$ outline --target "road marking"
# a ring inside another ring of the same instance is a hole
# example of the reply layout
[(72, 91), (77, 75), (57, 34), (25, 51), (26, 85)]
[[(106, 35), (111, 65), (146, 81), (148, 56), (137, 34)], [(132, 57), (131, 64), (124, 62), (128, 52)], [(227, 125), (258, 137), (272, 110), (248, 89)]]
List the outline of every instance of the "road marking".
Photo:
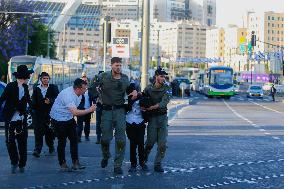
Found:
[(250, 102), (252, 103), (259, 106), (263, 108), (277, 113), (282, 114), (284, 115), (284, 112), (281, 112), (273, 109), (260, 104), (255, 102)]
[(245, 179), (241, 179), (229, 177), (224, 177), (230, 181), (219, 182), (215, 184), (212, 183), (204, 185), (201, 185), (193, 187), (188, 187), (184, 189), (195, 189), (210, 188), (214, 188), (218, 186), (229, 185), (231, 185), (241, 183), (254, 184), (258, 183), (256, 181), (271, 179), (279, 178), (284, 177), (284, 174), (282, 173), (280, 174), (271, 174), (269, 177), (267, 174), (267, 176), (251, 178)]
[[(235, 110), (224, 100), (223, 101), (227, 107), (229, 109), (238, 117), (247, 122), (252, 126), (258, 128), (260, 128), (260, 126), (254, 123), (245, 117), (240, 114)], [(254, 102), (250, 102), (253, 103), (262, 107), (281, 114), (284, 114), (283, 112), (280, 112), (264, 106)], [(264, 135), (269, 136), (272, 134), (268, 132), (264, 129), (260, 129), (258, 130), (264, 134)], [(278, 140), (280, 139), (276, 139), (273, 135), (271, 139)], [(284, 144), (284, 141), (280, 141), (281, 144)]]

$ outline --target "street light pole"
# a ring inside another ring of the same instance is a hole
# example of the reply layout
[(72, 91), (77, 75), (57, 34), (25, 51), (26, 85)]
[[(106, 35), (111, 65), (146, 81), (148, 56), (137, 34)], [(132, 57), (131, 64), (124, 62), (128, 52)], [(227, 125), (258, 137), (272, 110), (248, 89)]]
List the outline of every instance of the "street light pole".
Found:
[(47, 43), (47, 58), (50, 58), (50, 30), (49, 25), (47, 29), (48, 34)]
[(107, 32), (108, 26), (108, 22), (110, 21), (110, 17), (108, 16), (106, 16), (104, 20), (104, 30), (103, 28), (104, 33), (103, 48), (104, 48), (103, 51), (103, 70), (105, 73), (106, 69), (106, 61), (107, 45), (107, 36), (108, 32), (107, 34), (108, 30)]
[(143, 3), (143, 27), (142, 46), (142, 61), (141, 80), (141, 90), (144, 90), (146, 87), (148, 83), (148, 74), (149, 56), (149, 40), (150, 16), (150, 0), (144, 0)]
[(26, 39), (25, 52), (26, 57), (28, 54), (28, 47), (29, 33), (29, 29), (28, 24), (27, 22), (26, 29)]

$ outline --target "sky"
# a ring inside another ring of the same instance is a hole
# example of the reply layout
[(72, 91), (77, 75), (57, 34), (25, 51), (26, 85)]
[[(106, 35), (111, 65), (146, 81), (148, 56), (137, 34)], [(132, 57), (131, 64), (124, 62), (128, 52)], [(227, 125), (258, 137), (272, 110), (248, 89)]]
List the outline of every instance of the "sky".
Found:
[(229, 24), (235, 24), (239, 26), (242, 26), (242, 16), (245, 15), (246, 11), (249, 10), (259, 11), (263, 12), (267, 11), (284, 12), (284, 0), (216, 0), (217, 6), (217, 25), (220, 26), (226, 26)]

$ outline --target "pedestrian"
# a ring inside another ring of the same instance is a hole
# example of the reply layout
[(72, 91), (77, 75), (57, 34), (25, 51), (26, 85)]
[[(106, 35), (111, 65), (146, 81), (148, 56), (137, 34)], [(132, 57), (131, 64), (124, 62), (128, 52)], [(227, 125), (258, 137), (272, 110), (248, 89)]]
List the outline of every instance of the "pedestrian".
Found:
[(277, 91), (273, 83), (270, 90), (270, 91), (272, 98), (273, 101), (275, 101), (275, 95)]
[[(146, 166), (144, 158), (145, 158), (144, 149), (144, 144), (145, 126), (146, 128), (145, 122), (143, 118), (141, 109), (140, 105), (140, 101), (141, 95), (138, 95), (137, 98), (136, 98), (132, 100), (130, 95), (128, 98), (128, 102), (126, 118), (126, 130), (127, 136), (130, 142), (130, 156), (131, 166), (129, 170), (129, 172), (136, 172), (137, 168), (137, 163), (136, 150), (138, 147), (139, 164), (143, 171), (148, 171), (148, 167)], [(136, 85), (134, 84), (136, 83), (131, 83), (129, 88), (126, 94), (130, 94), (133, 90), (138, 90)]]
[(16, 81), (9, 83), (4, 90), (0, 98), (0, 108), (5, 101), (5, 104), (3, 110), (3, 115), (5, 123), (5, 132), (6, 144), (9, 155), (11, 162), (11, 173), (15, 174), (18, 168), (22, 174), (25, 170), (27, 160), (27, 139), (28, 135), (27, 124), (27, 104), (31, 105), (31, 102), (27, 83), (30, 78), (30, 76), (33, 72), (33, 70), (28, 70), (27, 65), (19, 65), (17, 68), (17, 72), (12, 73), (16, 77)]
[[(96, 144), (101, 144), (101, 137), (102, 133), (101, 128), (101, 124), (102, 108), (102, 100), (100, 91), (98, 91), (97, 94), (96, 99), (97, 97), (96, 104), (96, 133), (97, 139)], [(105, 71), (99, 71), (98, 75), (95, 76), (93, 84), (93, 89), (97, 91), (97, 89), (99, 85), (98, 79), (99, 79), (100, 74), (104, 72)]]
[(155, 72), (155, 80), (154, 84), (148, 85), (144, 90), (145, 95), (150, 97), (151, 101), (153, 105), (145, 109), (151, 116), (149, 118), (149, 122), (147, 128), (147, 138), (145, 146), (145, 162), (147, 162), (149, 154), (150, 154), (151, 150), (156, 142), (158, 146), (154, 164), (154, 171), (159, 172), (164, 172), (162, 165), (162, 161), (165, 155), (166, 150), (167, 146), (166, 145), (167, 141), (168, 129), (167, 104), (169, 103), (171, 95), (171, 88), (165, 84), (165, 77), (167, 74), (162, 68), (158, 68)]
[(48, 146), (50, 154), (54, 152), (54, 135), (53, 131), (50, 126), (50, 111), (53, 104), (56, 98), (59, 93), (58, 87), (57, 86), (53, 84), (49, 84), (50, 78), (49, 74), (46, 72), (42, 72), (40, 75), (40, 81), (38, 85), (34, 88), (32, 96), (32, 98), (33, 120), (35, 140), (35, 147), (34, 149), (33, 156), (38, 157), (40, 157), (40, 153), (41, 153), (43, 145), (43, 136), (45, 136), (45, 141), (47, 146)]
[(59, 165), (60, 165), (62, 171), (69, 171), (70, 169), (66, 163), (65, 157), (65, 153), (66, 139), (68, 138), (70, 142), (70, 151), (73, 164), (71, 168), (72, 170), (83, 169), (86, 167), (79, 163), (78, 152), (78, 143), (76, 127), (76, 123), (73, 116), (82, 116), (91, 113), (95, 111), (95, 106), (93, 103), (88, 109), (82, 110), (77, 109), (81, 101), (82, 96), (87, 90), (87, 82), (79, 78), (77, 78), (74, 82), (73, 86), (67, 88), (60, 92), (55, 101), (51, 109), (50, 115), (52, 123), (54, 127), (55, 133), (58, 140), (58, 146), (57, 148)]
[[(84, 130), (85, 138), (86, 141), (89, 141), (90, 129), (90, 125), (92, 112), (88, 114), (82, 116), (78, 116), (77, 119), (77, 126), (78, 124), (77, 130), (78, 138), (78, 142), (81, 142), (82, 131)], [(81, 101), (78, 107), (79, 110), (85, 110), (89, 108), (90, 108), (91, 104), (95, 102), (94, 101), (93, 95), (91, 92), (91, 90), (87, 90), (82, 96), (82, 97)], [(81, 79), (88, 83), (88, 79), (86, 75), (82, 75), (82, 77)], [(84, 125), (85, 122), (85, 127)]]
[[(122, 174), (123, 172), (121, 168), (124, 159), (125, 149), (125, 142), (126, 138), (125, 133), (126, 127), (124, 99), (126, 91), (130, 84), (128, 76), (120, 72), (122, 68), (121, 58), (113, 57), (111, 60), (111, 71), (105, 72), (100, 74), (99, 83), (99, 91), (101, 94), (102, 102), (102, 106), (101, 127), (102, 131), (101, 146), (103, 157), (101, 163), (101, 167), (103, 168), (107, 167), (110, 156), (109, 146), (111, 141), (113, 137), (113, 127), (115, 130), (115, 147), (114, 170), (114, 174)], [(131, 94), (133, 99), (137, 97), (137, 92), (135, 89)]]

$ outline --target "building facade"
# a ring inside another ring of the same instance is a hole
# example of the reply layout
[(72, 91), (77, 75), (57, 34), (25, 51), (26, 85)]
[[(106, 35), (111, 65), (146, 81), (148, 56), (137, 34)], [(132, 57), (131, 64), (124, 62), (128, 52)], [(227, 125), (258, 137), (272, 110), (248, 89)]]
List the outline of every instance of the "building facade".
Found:
[[(278, 13), (270, 11), (270, 12), (259, 13), (257, 12), (247, 12), (248, 41), (250, 41), (252, 32), (255, 32), (256, 38), (256, 45), (253, 50), (253, 54), (260, 52), (267, 55), (271, 56), (269, 63), (269, 71), (273, 73), (282, 74), (283, 67), (282, 62), (283, 57), (281, 57), (281, 49), (284, 45), (284, 13)], [(265, 64), (265, 61), (259, 60), (254, 61), (260, 64)]]

